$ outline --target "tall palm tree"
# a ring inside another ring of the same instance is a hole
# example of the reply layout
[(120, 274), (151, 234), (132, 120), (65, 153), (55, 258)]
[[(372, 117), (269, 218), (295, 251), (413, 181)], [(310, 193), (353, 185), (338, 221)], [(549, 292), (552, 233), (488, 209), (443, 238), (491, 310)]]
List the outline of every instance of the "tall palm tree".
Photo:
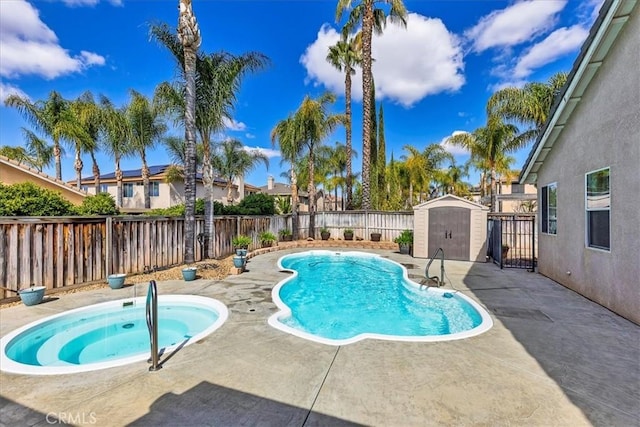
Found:
[(559, 72), (550, 77), (546, 83), (536, 82), (531, 82), (520, 88), (508, 87), (495, 92), (487, 102), (487, 115), (497, 115), (503, 119), (512, 121), (530, 127), (523, 135), (529, 141), (535, 140), (539, 135), (547, 119), (555, 100), (559, 95), (567, 80), (567, 73)]
[(348, 32), (343, 30), (341, 38), (335, 45), (330, 47), (327, 59), (333, 67), (345, 73), (345, 114), (346, 118), (345, 125), (346, 149), (346, 210), (352, 210), (352, 117), (351, 105), (352, 77), (356, 72), (355, 67), (360, 65), (362, 61), (361, 48), (361, 37), (359, 32), (355, 37), (349, 37)]
[[(237, 56), (224, 52), (209, 54), (199, 51), (196, 56), (196, 90), (195, 125), (203, 152), (202, 169), (205, 194), (205, 223), (204, 232), (208, 237), (205, 241), (205, 255), (211, 258), (215, 256), (212, 243), (214, 236), (213, 208), (215, 171), (212, 166), (213, 135), (224, 131), (225, 119), (231, 119), (237, 96), (242, 80), (248, 73), (257, 71), (267, 66), (269, 58), (257, 52), (251, 52)], [(177, 63), (180, 71), (180, 78), (173, 83), (163, 82), (156, 89), (156, 98), (162, 111), (174, 116), (176, 124), (183, 124), (185, 101), (184, 57), (180, 41), (167, 24), (151, 25), (150, 32), (151, 36), (170, 51)]]
[[(147, 150), (153, 148), (161, 139), (167, 128), (166, 124), (161, 120), (158, 110), (153, 107), (152, 102), (143, 95), (134, 90), (130, 90), (131, 99), (126, 109), (127, 122), (130, 130), (128, 133), (129, 141), (132, 151), (139, 155), (142, 163), (142, 174), (144, 193), (144, 205), (147, 210), (151, 207), (150, 192), (149, 193), (150, 172), (147, 163), (146, 154)], [(185, 191), (185, 201), (186, 199), (186, 189)]]
[(53, 153), (55, 161), (55, 175), (57, 179), (62, 180), (62, 175), (61, 160), (63, 149), (61, 145), (61, 141), (70, 141), (78, 132), (78, 124), (69, 108), (69, 103), (57, 91), (51, 91), (47, 100), (32, 102), (27, 98), (23, 98), (17, 95), (10, 95), (5, 101), (5, 105), (17, 108), (21, 115), (40, 133), (46, 137), (50, 137), (53, 141)]
[(6, 145), (0, 147), (0, 155), (17, 162), (20, 164), (24, 163), (30, 166), (32, 164), (32, 160), (27, 150), (23, 147), (15, 147)]
[(490, 173), (490, 186), (491, 202), (490, 211), (495, 213), (496, 207), (496, 172), (501, 162), (507, 158), (507, 154), (514, 152), (523, 147), (527, 144), (526, 134), (519, 134), (518, 129), (515, 125), (508, 123), (504, 123), (500, 117), (496, 116), (489, 116), (486, 125), (475, 130), (471, 133), (461, 133), (451, 136), (448, 140), (449, 143), (463, 147), (470, 151), (473, 158), (483, 159), (486, 163)]
[(364, 209), (371, 209), (370, 190), (370, 163), (371, 121), (371, 111), (373, 107), (371, 102), (372, 72), (372, 41), (373, 31), (380, 35), (388, 17), (383, 9), (374, 7), (374, 3), (389, 5), (388, 16), (390, 20), (406, 26), (407, 11), (402, 0), (352, 0), (338, 0), (336, 11), (336, 21), (340, 22), (345, 11), (350, 11), (349, 16), (343, 30), (350, 34), (359, 24), (363, 25), (361, 29), (362, 37), (362, 61), (363, 95), (363, 128), (362, 135), (363, 141), (362, 158), (363, 162), (362, 171), (362, 203)]
[(53, 152), (53, 146), (30, 130), (23, 127), (21, 128), (26, 144), (26, 153), (28, 157), (25, 159), (25, 163), (39, 171), (42, 172), (44, 168), (50, 166), (54, 159)]
[(102, 126), (101, 132), (102, 149), (106, 153), (114, 160), (116, 184), (116, 203), (119, 208), (123, 208), (123, 174), (120, 166), (120, 162), (122, 158), (132, 154), (133, 148), (131, 145), (131, 127), (129, 123), (126, 108), (117, 108), (108, 97), (101, 95), (99, 101), (102, 118), (101, 122)]
[(213, 163), (216, 168), (226, 180), (227, 201), (230, 205), (233, 201), (232, 189), (233, 183), (257, 166), (260, 162), (264, 163), (267, 168), (269, 164), (268, 159), (266, 155), (257, 150), (247, 151), (239, 140), (232, 139), (228, 139), (219, 144), (219, 150), (214, 155)]
[(80, 182), (83, 164), (80, 156), (82, 152), (90, 154), (92, 162), (92, 171), (94, 178), (95, 195), (100, 192), (100, 169), (96, 157), (96, 153), (99, 148), (99, 141), (102, 125), (102, 113), (99, 106), (95, 102), (93, 95), (90, 91), (86, 91), (71, 103), (71, 108), (83, 130), (82, 134), (75, 138), (76, 154), (75, 164), (76, 174), (76, 183), (79, 189), (82, 182)]
[(192, 7), (191, 0), (179, 0), (179, 20), (177, 32), (183, 48), (184, 56), (185, 100), (184, 116), (185, 138), (185, 221), (184, 236), (185, 240), (184, 259), (185, 263), (193, 263), (195, 259), (195, 212), (196, 190), (196, 130), (195, 126), (196, 90), (196, 55), (201, 42), (200, 31)]

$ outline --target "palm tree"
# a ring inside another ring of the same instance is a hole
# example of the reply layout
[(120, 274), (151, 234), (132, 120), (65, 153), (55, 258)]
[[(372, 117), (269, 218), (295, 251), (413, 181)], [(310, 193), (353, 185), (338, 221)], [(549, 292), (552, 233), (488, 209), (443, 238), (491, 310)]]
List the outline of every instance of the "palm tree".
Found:
[(52, 91), (46, 101), (37, 101), (33, 103), (29, 100), (16, 95), (10, 95), (5, 101), (5, 105), (17, 108), (20, 113), (35, 129), (46, 137), (50, 137), (53, 141), (53, 153), (55, 161), (55, 175), (57, 179), (62, 180), (61, 160), (63, 149), (61, 146), (61, 140), (70, 141), (78, 132), (78, 124), (69, 108), (68, 102), (57, 91)]
[(278, 122), (272, 130), (270, 135), (273, 147), (277, 146), (275, 142), (279, 143), (282, 160), (290, 163), (289, 178), (291, 185), (291, 202), (292, 224), (292, 232), (294, 240), (298, 238), (298, 194), (297, 177), (295, 169), (295, 164), (301, 150), (301, 143), (299, 135), (296, 134), (293, 124), (293, 118), (291, 114), (289, 117)]
[(102, 148), (114, 161), (115, 167), (116, 189), (116, 203), (119, 208), (123, 208), (123, 175), (120, 166), (120, 162), (122, 158), (130, 155), (133, 151), (131, 144), (131, 126), (129, 125), (126, 108), (116, 108), (112, 102), (106, 96), (100, 95), (100, 109), (102, 117), (101, 124), (102, 122)]
[(233, 201), (232, 188), (233, 182), (240, 178), (242, 178), (260, 162), (264, 163), (267, 168), (269, 164), (267, 156), (257, 150), (247, 151), (239, 140), (232, 139), (228, 139), (219, 144), (219, 151), (215, 153), (213, 163), (216, 168), (226, 180), (227, 201), (230, 205)]
[(520, 88), (508, 87), (495, 92), (490, 98), (487, 104), (487, 112), (488, 116), (497, 115), (505, 120), (510, 120), (531, 127), (522, 135), (529, 141), (535, 140), (539, 135), (547, 119), (554, 102), (567, 82), (567, 73), (559, 72), (550, 77), (547, 83), (531, 82)]
[(461, 133), (451, 136), (448, 140), (451, 144), (462, 146), (471, 152), (472, 158), (476, 158), (483, 159), (486, 163), (490, 173), (491, 212), (495, 212), (496, 206), (496, 172), (501, 162), (504, 162), (508, 153), (512, 153), (525, 146), (527, 142), (526, 135), (522, 134), (518, 134), (518, 129), (515, 125), (503, 122), (501, 118), (497, 116), (489, 116), (486, 125), (475, 130), (471, 133)]
[(76, 176), (76, 183), (79, 189), (81, 185), (81, 175), (83, 164), (80, 156), (82, 152), (88, 153), (92, 160), (92, 171), (94, 178), (95, 195), (100, 192), (100, 170), (95, 153), (100, 148), (98, 144), (102, 125), (102, 114), (99, 107), (95, 102), (92, 93), (87, 91), (71, 103), (71, 108), (75, 115), (83, 131), (79, 136), (75, 138), (76, 154), (75, 164)]
[[(370, 190), (370, 163), (371, 123), (371, 112), (373, 107), (371, 102), (372, 72), (372, 37), (374, 31), (380, 35), (386, 22), (387, 16), (382, 8), (374, 8), (374, 0), (338, 0), (336, 12), (336, 22), (341, 21), (344, 12), (350, 10), (349, 16), (342, 32), (351, 33), (357, 25), (361, 23), (362, 43), (363, 112), (363, 129), (362, 134), (363, 142), (362, 157), (363, 161), (362, 172), (362, 200), (364, 209), (371, 209)], [(379, 0), (375, 3), (381, 3), (389, 6), (389, 19), (393, 22), (397, 22), (405, 26), (407, 13), (403, 0)]]
[[(215, 174), (212, 165), (212, 150), (215, 149), (212, 139), (214, 135), (224, 130), (225, 119), (231, 119), (236, 100), (236, 94), (239, 90), (243, 77), (250, 72), (258, 71), (268, 65), (268, 58), (260, 53), (252, 52), (237, 56), (224, 52), (209, 54), (198, 52), (196, 56), (196, 83), (195, 126), (203, 152), (202, 169), (205, 194), (205, 223), (204, 232), (208, 237), (205, 241), (205, 255), (210, 258), (214, 257), (212, 241), (214, 237), (213, 207), (214, 195), (214, 180)], [(176, 124), (182, 124), (184, 120), (185, 97), (184, 58), (182, 47), (179, 39), (166, 24), (150, 26), (150, 35), (170, 51), (178, 65), (181, 77), (174, 83), (162, 82), (155, 90), (160, 110), (173, 116)]]
[[(154, 147), (156, 143), (160, 141), (167, 128), (166, 124), (161, 121), (159, 112), (145, 96), (134, 90), (130, 90), (131, 98), (130, 102), (126, 109), (127, 122), (129, 127), (128, 137), (131, 148), (140, 157), (142, 164), (142, 174), (144, 193), (144, 204), (146, 209), (150, 208), (151, 203), (149, 189), (149, 184), (150, 172), (147, 164), (146, 155), (146, 151)], [(186, 189), (185, 191), (185, 200), (186, 198)]]
[(24, 147), (15, 147), (6, 145), (0, 147), (0, 155), (17, 162), (20, 164), (24, 163), (31, 166), (32, 158)]
[[(179, 0), (179, 21), (177, 33), (183, 47), (184, 57), (185, 99), (184, 117), (185, 135), (185, 219), (184, 236), (185, 240), (184, 261), (192, 264), (195, 260), (195, 212), (196, 190), (196, 130), (195, 126), (196, 90), (196, 55), (201, 42), (200, 32), (192, 8), (191, 0)], [(145, 193), (145, 204), (147, 198)]]
[(352, 210), (352, 121), (351, 100), (352, 80), (351, 76), (355, 73), (355, 66), (359, 66), (362, 60), (361, 51), (361, 40), (360, 33), (354, 37), (348, 37), (348, 32), (343, 30), (341, 38), (335, 45), (330, 47), (327, 59), (333, 67), (345, 73), (345, 114), (346, 118), (345, 125), (346, 147), (346, 210)]

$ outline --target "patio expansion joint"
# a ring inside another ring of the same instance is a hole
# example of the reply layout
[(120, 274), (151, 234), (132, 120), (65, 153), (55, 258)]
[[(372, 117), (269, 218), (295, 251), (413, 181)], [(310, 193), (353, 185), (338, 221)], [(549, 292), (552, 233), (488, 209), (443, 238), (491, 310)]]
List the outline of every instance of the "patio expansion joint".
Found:
[(301, 426), (303, 426), (307, 423), (308, 419), (312, 412), (316, 402), (330, 372), (336, 359), (340, 349), (343, 346), (338, 346), (329, 366), (321, 382), (317, 392), (304, 419)]

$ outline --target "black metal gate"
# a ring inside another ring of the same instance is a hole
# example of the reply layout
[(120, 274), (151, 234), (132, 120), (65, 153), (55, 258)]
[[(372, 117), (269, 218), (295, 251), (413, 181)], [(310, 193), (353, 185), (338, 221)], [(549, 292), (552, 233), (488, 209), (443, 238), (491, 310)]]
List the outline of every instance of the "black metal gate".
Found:
[(518, 214), (501, 214), (488, 214), (488, 236), (489, 240), (488, 249), (488, 256), (497, 264), (502, 268), (505, 267), (527, 269), (533, 271), (535, 268), (537, 260), (537, 241), (536, 218), (535, 214), (528, 215)]

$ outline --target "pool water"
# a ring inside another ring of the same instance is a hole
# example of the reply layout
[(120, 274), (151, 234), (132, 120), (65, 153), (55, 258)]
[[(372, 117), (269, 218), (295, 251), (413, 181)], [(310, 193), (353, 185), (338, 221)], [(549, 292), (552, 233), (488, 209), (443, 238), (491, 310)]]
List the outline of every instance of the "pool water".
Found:
[(339, 345), (354, 342), (364, 338), (374, 338), (413, 341), (433, 341), (462, 338), (478, 334), (491, 327), (491, 320), (487, 313), (471, 299), (461, 293), (450, 290), (422, 287), (408, 279), (406, 270), (402, 265), (373, 254), (353, 252), (311, 251), (303, 253), (288, 255), (280, 259), (279, 264), (281, 268), (294, 271), (294, 275), (279, 284), (273, 291), (274, 300), (281, 311), (268, 320), (271, 325), (296, 335), (327, 344)]
[[(70, 311), (26, 326), (2, 339), (3, 370), (16, 371), (9, 368), (18, 366), (30, 373), (57, 373), (78, 372), (119, 365), (119, 361), (144, 360), (150, 355), (150, 343), (145, 314), (145, 298), (137, 298), (134, 305), (127, 304), (133, 300), (124, 300), (101, 304)], [(219, 327), (227, 316), (226, 307), (215, 300), (201, 297), (181, 295), (159, 296), (158, 313), (158, 343), (161, 352), (178, 346), (185, 345)]]

